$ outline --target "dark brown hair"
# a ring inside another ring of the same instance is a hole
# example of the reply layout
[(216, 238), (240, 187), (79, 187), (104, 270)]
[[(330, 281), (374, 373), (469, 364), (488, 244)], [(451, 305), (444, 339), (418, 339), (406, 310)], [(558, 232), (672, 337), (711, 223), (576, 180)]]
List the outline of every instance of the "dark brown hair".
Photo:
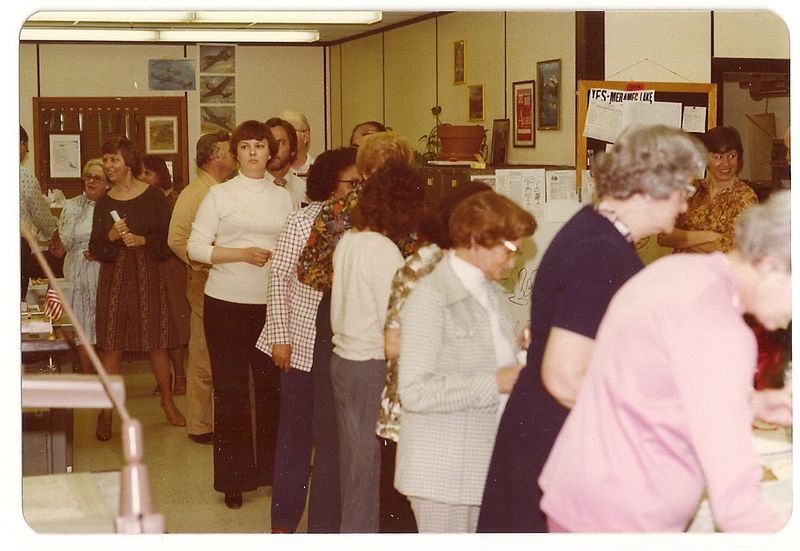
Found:
[(343, 147), (323, 152), (318, 156), (310, 167), (307, 178), (307, 194), (309, 199), (313, 201), (323, 201), (331, 197), (338, 184), (339, 173), (356, 164), (356, 149), (351, 147)]
[(248, 120), (237, 126), (232, 133), (230, 139), (230, 148), (234, 158), (238, 159), (237, 152), (239, 142), (253, 139), (256, 140), (267, 140), (269, 149), (270, 155), (274, 155), (277, 151), (277, 143), (274, 139), (271, 132), (265, 124), (255, 120)]
[(450, 235), (453, 247), (469, 248), (473, 243), (489, 249), (507, 240), (512, 241), (534, 234), (537, 224), (532, 214), (525, 210), (512, 200), (493, 191), (484, 191), (467, 197), (456, 207), (449, 220)]
[(389, 163), (371, 175), (365, 183), (351, 217), (354, 227), (361, 230), (367, 229), (383, 234), (396, 243), (416, 231), (423, 206), (424, 192), (422, 175), (414, 168), (404, 163)]
[(125, 163), (131, 170), (133, 175), (137, 177), (141, 173), (142, 167), (142, 162), (140, 153), (137, 146), (126, 137), (122, 136), (120, 137), (114, 137), (109, 139), (104, 142), (101, 150), (102, 154), (115, 154), (119, 153), (122, 157)]
[(468, 181), (457, 186), (441, 200), (435, 209), (423, 218), (420, 229), (427, 241), (434, 243), (443, 249), (452, 248), (452, 243), (449, 228), (449, 220), (456, 207), (465, 199), (474, 194), (491, 190), (490, 186), (480, 181)]
[(157, 174), (159, 188), (168, 189), (172, 187), (173, 183), (165, 161), (157, 155), (149, 154), (144, 157), (142, 161), (143, 166)]
[(282, 127), (286, 132), (289, 140), (291, 153), (289, 158), (290, 162), (294, 161), (297, 155), (298, 143), (297, 134), (293, 125), (289, 122), (283, 119), (277, 117), (273, 117), (264, 122), (268, 129), (275, 127)]

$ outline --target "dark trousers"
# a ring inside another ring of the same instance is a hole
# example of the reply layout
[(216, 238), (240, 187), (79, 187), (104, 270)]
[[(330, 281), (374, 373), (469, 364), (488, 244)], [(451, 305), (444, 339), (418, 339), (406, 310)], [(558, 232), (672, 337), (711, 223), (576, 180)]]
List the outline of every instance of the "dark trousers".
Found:
[[(216, 299), (205, 295), (204, 300), (204, 325), (214, 383), (214, 489), (220, 492), (243, 492), (272, 484), (280, 399), (280, 379), (278, 371), (269, 357), (254, 347), (265, 322), (265, 305), (233, 303)], [(255, 427), (251, 420), (250, 379), (252, 375), (255, 400)]]
[(280, 416), (275, 457), (275, 474), (271, 505), (271, 524), (273, 528), (282, 527), (295, 531), (305, 508), (309, 477), (311, 468), (313, 392), (311, 373), (290, 368), (289, 372), (281, 372), (281, 393)]
[(328, 291), (323, 296), (318, 309), (316, 324), (316, 335), (312, 373), (313, 410), (312, 429), (314, 445), (314, 462), (312, 470), (309, 500), (308, 533), (339, 533), (341, 524), (340, 479), (338, 434), (332, 384), (330, 377), (330, 362), (332, 355), (332, 331), (330, 321), (330, 303), (331, 295)]
[(21, 276), (21, 301), (25, 301), (27, 295), (30, 276), (30, 269), (29, 264), (32, 258), (31, 256), (32, 252), (30, 247), (26, 239), (22, 236), (21, 241), (21, 256), (20, 260)]

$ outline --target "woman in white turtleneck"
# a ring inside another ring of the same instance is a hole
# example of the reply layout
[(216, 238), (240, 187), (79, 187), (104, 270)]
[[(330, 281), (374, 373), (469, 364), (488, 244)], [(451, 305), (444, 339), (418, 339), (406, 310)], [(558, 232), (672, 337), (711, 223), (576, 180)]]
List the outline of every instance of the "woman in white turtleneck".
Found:
[(701, 139), (708, 150), (707, 174), (705, 179), (695, 182), (696, 194), (688, 200), (688, 210), (677, 219), (673, 233), (660, 235), (658, 241), (660, 245), (674, 248), (676, 252), (700, 252), (729, 251), (733, 245), (733, 231), (740, 214), (748, 207), (759, 202), (753, 189), (740, 179), (738, 175), (742, 167), (743, 159), (743, 147), (739, 133), (734, 127), (720, 126), (709, 130)]
[[(267, 126), (251, 119), (239, 125), (231, 135), (231, 148), (239, 162), (239, 172), (234, 178), (211, 188), (198, 209), (187, 244), (187, 253), (192, 260), (212, 265), (204, 293), (204, 323), (214, 386), (214, 489), (224, 493), (226, 506), (236, 509), (242, 506), (242, 493), (272, 484), (279, 404), (280, 375), (268, 356), (254, 347), (265, 321), (269, 262), (278, 237), (293, 206), (290, 193), (265, 177), (267, 163), (277, 148)], [(255, 396), (256, 426), (252, 428), (249, 388), (249, 373), (254, 380)]]

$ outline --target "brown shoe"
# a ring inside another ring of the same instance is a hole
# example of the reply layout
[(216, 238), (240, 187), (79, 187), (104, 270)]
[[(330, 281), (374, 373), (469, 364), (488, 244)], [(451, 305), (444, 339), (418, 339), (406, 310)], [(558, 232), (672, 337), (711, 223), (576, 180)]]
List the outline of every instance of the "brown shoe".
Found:
[(100, 411), (97, 419), (96, 438), (101, 441), (108, 441), (112, 436), (112, 410), (108, 409), (105, 409)]
[(189, 439), (196, 443), (201, 444), (213, 444), (214, 436), (214, 432), (210, 432), (202, 434), (193, 434), (189, 433), (188, 435)]

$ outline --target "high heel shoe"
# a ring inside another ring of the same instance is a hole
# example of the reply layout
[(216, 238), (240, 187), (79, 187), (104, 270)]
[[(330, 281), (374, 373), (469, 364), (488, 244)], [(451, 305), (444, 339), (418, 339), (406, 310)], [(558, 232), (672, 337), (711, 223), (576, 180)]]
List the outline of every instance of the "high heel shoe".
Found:
[(112, 410), (101, 410), (97, 419), (96, 438), (101, 441), (109, 441), (112, 435)]
[(184, 417), (172, 401), (166, 402), (162, 397), (161, 404), (162, 408), (170, 425), (180, 427), (186, 426), (186, 421)]
[(174, 378), (173, 387), (173, 395), (185, 395), (187, 388), (187, 377), (185, 373), (180, 374), (175, 374)]

